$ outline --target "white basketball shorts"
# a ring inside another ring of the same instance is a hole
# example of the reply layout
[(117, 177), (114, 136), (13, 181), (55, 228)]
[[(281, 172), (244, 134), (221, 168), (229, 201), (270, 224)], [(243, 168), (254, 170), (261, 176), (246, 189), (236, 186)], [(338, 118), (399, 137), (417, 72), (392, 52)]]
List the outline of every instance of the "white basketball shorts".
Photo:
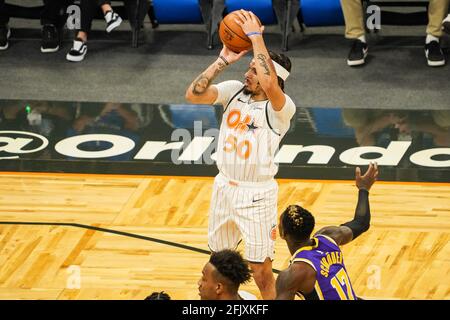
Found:
[(268, 256), (273, 261), (274, 253), (274, 247), (277, 229), (277, 211), (278, 183), (273, 179), (266, 182), (240, 182), (229, 180), (220, 173), (216, 177), (214, 183), (211, 201), (209, 217), (208, 238), (208, 244), (211, 250), (215, 252), (225, 249), (236, 249), (242, 238), (245, 243), (245, 250), (244, 257), (250, 262), (263, 263)]

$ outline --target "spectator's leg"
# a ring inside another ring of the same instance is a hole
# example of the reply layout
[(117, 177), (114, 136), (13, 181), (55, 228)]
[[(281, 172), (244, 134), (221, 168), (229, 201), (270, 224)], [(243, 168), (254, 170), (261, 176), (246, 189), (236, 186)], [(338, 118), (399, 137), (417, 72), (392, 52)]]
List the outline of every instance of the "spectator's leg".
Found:
[(60, 42), (60, 30), (63, 24), (61, 20), (61, 11), (65, 9), (65, 1), (57, 0), (44, 0), (44, 8), (41, 14), (42, 35), (41, 52), (48, 53), (55, 52), (59, 50)]
[(341, 4), (344, 16), (345, 22), (345, 37), (348, 39), (357, 39), (365, 35), (364, 22), (364, 15), (363, 8), (361, 0), (341, 0)]
[(365, 36), (364, 19), (364, 15), (363, 8), (361, 0), (341, 0), (341, 3), (345, 21), (345, 38), (354, 40), (346, 63), (350, 66), (356, 66), (365, 64), (365, 59), (368, 53), (368, 49)]
[(441, 66), (445, 65), (445, 57), (440, 46), (439, 39), (443, 35), (442, 28), (442, 23), (448, 11), (449, 5), (449, 0), (430, 0), (428, 10), (428, 14), (429, 22), (426, 30), (427, 36), (426, 38), (425, 53), (427, 60), (428, 65), (434, 67)]
[(0, 0), (0, 26), (1, 26), (7, 25), (9, 21), (9, 17), (6, 12), (5, 4), (5, 0)]
[(56, 26), (60, 24), (59, 15), (60, 17), (60, 12), (63, 6), (64, 2), (60, 0), (44, 0), (44, 8), (42, 12), (41, 13), (41, 24), (42, 26), (47, 25), (54, 25)]
[(9, 44), (8, 40), (10, 36), (11, 33), (9, 27), (8, 28), (9, 17), (6, 12), (5, 6), (5, 2), (4, 0), (0, 0), (0, 50), (6, 50), (9, 46)]
[(105, 20), (107, 24), (106, 29), (107, 32), (109, 33), (118, 27), (119, 27), (122, 22), (122, 20), (120, 16), (115, 12), (113, 10), (111, 6), (111, 2), (109, 1), (102, 0), (100, 3), (101, 8), (104, 15)]
[(449, 4), (450, 0), (430, 0), (428, 8), (428, 16), (429, 22), (426, 30), (427, 34), (439, 38), (442, 36), (442, 22), (446, 16), (448, 12)]
[(153, 4), (153, 0), (149, 0), (149, 8), (148, 13), (150, 21), (152, 25), (152, 28), (157, 28), (159, 25), (158, 21), (157, 21), (155, 13)]
[(77, 37), (85, 42), (87, 41), (88, 35), (91, 30), (92, 26), (92, 22), (98, 9), (98, 2), (94, 0), (81, 0), (81, 29), (77, 32)]
[(91, 30), (92, 25), (92, 21), (98, 9), (98, 2), (94, 0), (81, 0), (80, 6), (81, 12), (81, 29), (78, 31), (72, 47), (68, 54), (66, 55), (66, 59), (73, 62), (78, 62), (83, 61), (85, 56), (87, 52), (87, 47), (86, 43), (88, 38), (88, 35)]

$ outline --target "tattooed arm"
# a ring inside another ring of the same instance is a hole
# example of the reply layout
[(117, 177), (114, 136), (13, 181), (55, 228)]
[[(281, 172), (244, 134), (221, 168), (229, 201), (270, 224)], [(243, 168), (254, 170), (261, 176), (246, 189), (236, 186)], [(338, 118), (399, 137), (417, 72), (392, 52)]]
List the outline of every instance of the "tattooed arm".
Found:
[(235, 21), (240, 24), (243, 30), (247, 34), (252, 33), (254, 34), (249, 37), (252, 42), (254, 57), (254, 67), (255, 67), (259, 83), (270, 101), (274, 110), (279, 111), (284, 107), (286, 100), (283, 90), (280, 87), (278, 83), (278, 78), (273, 64), (263, 38), (262, 34), (264, 27), (259, 25), (257, 21), (257, 17), (251, 12), (243, 10), (240, 10), (239, 14), (240, 20)]
[(186, 100), (191, 103), (206, 104), (213, 104), (216, 100), (218, 96), (218, 92), (216, 87), (211, 85), (213, 80), (229, 65), (237, 61), (249, 51), (244, 51), (238, 54), (233, 52), (224, 46), (218, 58), (188, 86), (185, 96)]
[(218, 94), (217, 87), (211, 86), (213, 79), (225, 69), (226, 65), (223, 60), (219, 58), (213, 63), (193, 81), (187, 89), (185, 97), (187, 101), (191, 103), (206, 104), (212, 104), (216, 101)]

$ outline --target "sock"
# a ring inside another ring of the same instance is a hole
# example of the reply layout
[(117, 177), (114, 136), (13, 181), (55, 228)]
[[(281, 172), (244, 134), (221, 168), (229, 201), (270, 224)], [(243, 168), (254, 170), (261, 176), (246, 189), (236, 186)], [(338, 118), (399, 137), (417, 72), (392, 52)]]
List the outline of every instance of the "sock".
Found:
[(109, 23), (111, 21), (113, 13), (113, 11), (109, 10), (111, 11), (107, 11), (104, 17), (105, 17), (106, 22)]
[(433, 41), (435, 41), (439, 42), (439, 38), (432, 35), (431, 34), (427, 34), (426, 41), (425, 40), (426, 44), (428, 44)]
[(363, 36), (358, 37), (358, 40), (362, 41), (362, 42), (366, 43), (366, 39), (365, 35), (361, 35)]

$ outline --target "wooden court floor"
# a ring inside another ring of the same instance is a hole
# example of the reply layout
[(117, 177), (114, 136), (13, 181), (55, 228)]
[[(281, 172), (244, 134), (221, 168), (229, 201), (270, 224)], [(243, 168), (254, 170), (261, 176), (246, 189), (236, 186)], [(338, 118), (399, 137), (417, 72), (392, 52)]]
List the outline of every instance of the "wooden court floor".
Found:
[[(208, 261), (207, 250), (207, 216), (213, 178), (80, 175), (1, 173), (0, 178), (0, 293), (0, 299), (143, 299), (152, 292), (164, 290), (175, 299), (198, 299), (197, 284), (203, 265)], [(371, 193), (372, 226), (367, 233), (343, 248), (346, 264), (357, 295), (370, 299), (450, 299), (450, 184), (388, 183), (377, 182)], [(315, 214), (318, 229), (326, 225), (335, 225), (348, 221), (353, 216), (357, 192), (352, 182), (280, 180), (279, 212), (289, 204), (299, 203)], [(277, 238), (274, 269), (286, 268), (290, 257), (284, 241)], [(253, 282), (242, 288), (259, 296), (257, 288)], [(39, 222), (39, 225), (9, 224), (4, 222)], [(111, 233), (104, 229), (118, 231), (125, 234)]]

